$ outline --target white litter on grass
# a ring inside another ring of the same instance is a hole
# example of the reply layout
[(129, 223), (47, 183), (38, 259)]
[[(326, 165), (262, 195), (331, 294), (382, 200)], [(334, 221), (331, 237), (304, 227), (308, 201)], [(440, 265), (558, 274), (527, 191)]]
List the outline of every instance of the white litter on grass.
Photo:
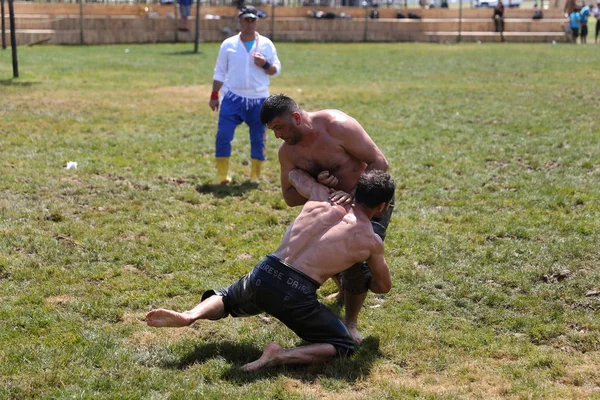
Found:
[(70, 161), (68, 162), (67, 163), (65, 169), (68, 170), (73, 169), (77, 169), (78, 164), (79, 163)]
[(129, 53), (130, 50), (127, 48), (126, 50), (125, 48), (125, 53)]
[(552, 43), (554, 45), (556, 45), (556, 40), (553, 40)]

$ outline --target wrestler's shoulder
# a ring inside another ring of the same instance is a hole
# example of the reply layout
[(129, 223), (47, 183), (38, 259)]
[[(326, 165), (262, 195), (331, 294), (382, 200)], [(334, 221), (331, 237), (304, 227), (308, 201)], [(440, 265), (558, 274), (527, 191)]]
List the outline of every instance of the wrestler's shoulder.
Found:
[(282, 157), (291, 161), (291, 158), (294, 153), (294, 148), (284, 142), (283, 141), (280, 145), (278, 152), (279, 158), (281, 159)]
[(279, 148), (278, 152), (278, 156), (280, 160), (285, 160), (290, 162), (295, 163), (295, 160), (304, 158), (304, 153), (300, 147), (287, 144), (283, 141)]
[(316, 120), (320, 122), (334, 122), (345, 118), (349, 116), (341, 110), (333, 109), (325, 109), (317, 111), (311, 113), (311, 117)]

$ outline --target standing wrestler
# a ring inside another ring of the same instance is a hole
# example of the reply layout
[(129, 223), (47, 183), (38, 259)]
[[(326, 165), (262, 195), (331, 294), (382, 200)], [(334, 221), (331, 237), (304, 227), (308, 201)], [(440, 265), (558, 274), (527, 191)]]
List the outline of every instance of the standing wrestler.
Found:
[[(384, 155), (359, 123), (353, 118), (339, 110), (324, 110), (313, 112), (305, 112), (288, 96), (281, 94), (269, 96), (262, 105), (260, 114), (261, 122), (274, 131), (275, 137), (283, 140), (278, 153), (281, 171), (280, 175), (283, 197), (289, 206), (303, 205), (307, 200), (288, 179), (288, 172), (295, 168), (303, 170), (325, 185), (353, 194), (360, 175), (365, 171), (376, 170), (388, 171), (388, 163)], [(370, 271), (368, 265), (362, 262), (342, 273), (340, 293), (344, 300), (345, 310), (344, 322), (358, 344), (363, 339), (357, 329), (358, 315), (367, 295)], [(376, 215), (372, 222), (375, 233), (384, 239), (393, 208), (393, 201), (384, 215)], [(335, 280), (339, 287), (339, 280)]]
[(228, 183), (231, 179), (228, 174), (232, 149), (231, 145), (236, 127), (245, 122), (249, 128), (251, 151), (251, 180), (259, 180), (262, 164), (265, 159), (265, 127), (260, 121), (259, 114), (262, 103), (269, 94), (270, 77), (279, 75), (281, 71), (281, 64), (275, 47), (271, 40), (256, 31), (258, 15), (257, 9), (252, 6), (243, 6), (238, 17), (241, 29), (240, 34), (226, 39), (221, 45), (214, 72), (209, 106), (214, 111), (219, 110), (219, 92), (223, 88), (218, 123), (215, 151), (217, 171), (217, 183)]
[(285, 233), (279, 247), (237, 282), (224, 289), (204, 292), (201, 303), (192, 309), (181, 313), (165, 309), (152, 310), (145, 315), (147, 324), (154, 327), (178, 327), (187, 326), (199, 319), (219, 319), (230, 315), (237, 317), (256, 315), (265, 312), (277, 318), (303, 339), (312, 344), (295, 348), (285, 349), (275, 342), (269, 343), (258, 360), (244, 365), (243, 369), (249, 371), (282, 364), (310, 364), (327, 362), (337, 355), (349, 355), (356, 346), (353, 338), (342, 321), (330, 310), (317, 300), (316, 290), (324, 281), (355, 263), (367, 259), (372, 273), (369, 289), (377, 293), (387, 293), (391, 288), (391, 279), (385, 258), (383, 241), (373, 231), (370, 221), (373, 216), (384, 211), (393, 197), (395, 186), (393, 177), (381, 171), (369, 171), (361, 175), (356, 190), (354, 204), (350, 195), (341, 191), (335, 191), (318, 182), (304, 171), (294, 169), (289, 172), (289, 183), (303, 196), (308, 199), (301, 212)]

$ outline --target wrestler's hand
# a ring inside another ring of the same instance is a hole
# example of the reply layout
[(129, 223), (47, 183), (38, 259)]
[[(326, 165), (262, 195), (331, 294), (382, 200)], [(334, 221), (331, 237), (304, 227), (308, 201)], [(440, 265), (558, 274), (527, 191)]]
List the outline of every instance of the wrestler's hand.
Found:
[(317, 181), (322, 184), (328, 187), (333, 188), (337, 187), (339, 183), (338, 179), (333, 175), (330, 175), (328, 170), (327, 170), (320, 172), (317, 177)]
[(352, 202), (353, 198), (351, 195), (341, 190), (336, 190), (330, 189), (332, 190), (329, 196), (329, 200), (333, 203), (337, 204), (342, 205), (350, 204)]
[(213, 112), (214, 111), (218, 111), (219, 105), (219, 100), (217, 99), (212, 99), (209, 101), (209, 105)]

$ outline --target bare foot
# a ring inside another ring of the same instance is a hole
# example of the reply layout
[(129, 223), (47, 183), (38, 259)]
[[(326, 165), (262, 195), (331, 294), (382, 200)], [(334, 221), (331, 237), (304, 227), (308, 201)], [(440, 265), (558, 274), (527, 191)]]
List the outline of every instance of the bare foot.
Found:
[(358, 331), (357, 327), (357, 323), (346, 323), (346, 327), (356, 343), (357, 344), (361, 344), (363, 340), (363, 338), (359, 332)]
[(330, 295), (325, 298), (328, 300), (334, 300), (339, 303), (340, 303), (344, 301), (344, 292), (343, 287), (341, 281), (341, 275), (338, 274), (331, 277), (331, 278), (337, 286), (338, 292)]
[(146, 314), (146, 320), (147, 325), (154, 327), (181, 327), (190, 325), (192, 321), (183, 313), (179, 313), (171, 310), (163, 309), (155, 309), (157, 310), (152, 310)]
[(326, 300), (333, 300), (338, 303), (342, 303), (344, 300), (344, 293), (343, 291), (339, 291), (339, 292), (331, 294), (327, 296), (326, 295)]
[(268, 367), (276, 365), (276, 355), (284, 349), (277, 342), (272, 342), (266, 346), (260, 358), (252, 362), (245, 364), (242, 368), (242, 370), (247, 371), (255, 371), (265, 367)]

